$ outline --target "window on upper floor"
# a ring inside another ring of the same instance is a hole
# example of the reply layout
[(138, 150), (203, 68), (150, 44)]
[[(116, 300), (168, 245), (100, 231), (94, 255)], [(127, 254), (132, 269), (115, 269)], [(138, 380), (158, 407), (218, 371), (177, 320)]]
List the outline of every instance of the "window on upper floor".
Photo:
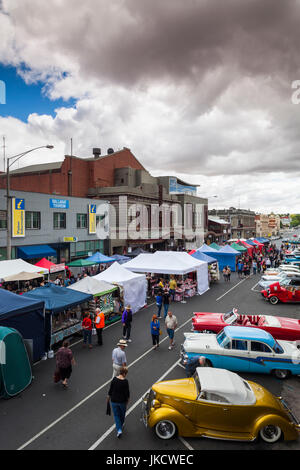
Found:
[(38, 230), (41, 229), (41, 213), (36, 211), (26, 211), (25, 214), (25, 228), (28, 229)]

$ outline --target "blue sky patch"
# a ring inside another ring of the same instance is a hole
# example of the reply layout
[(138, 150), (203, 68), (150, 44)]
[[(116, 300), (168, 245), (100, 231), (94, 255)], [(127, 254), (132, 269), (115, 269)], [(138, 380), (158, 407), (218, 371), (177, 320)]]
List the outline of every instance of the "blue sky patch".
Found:
[(42, 82), (28, 85), (17, 72), (16, 68), (9, 66), (0, 65), (0, 116), (5, 117), (9, 117), (10, 116), (22, 120), (23, 122), (27, 122), (28, 115), (32, 113), (45, 114), (55, 117), (55, 109), (61, 107), (72, 107), (76, 104), (76, 100), (73, 98), (65, 102), (63, 99), (51, 100), (46, 96), (43, 90), (46, 84)]

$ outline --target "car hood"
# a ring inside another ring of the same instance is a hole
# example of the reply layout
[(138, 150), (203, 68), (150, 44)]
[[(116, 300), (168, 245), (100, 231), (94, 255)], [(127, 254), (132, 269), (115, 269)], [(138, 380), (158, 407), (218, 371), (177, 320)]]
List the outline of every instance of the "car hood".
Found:
[(186, 333), (184, 334), (186, 338), (184, 342), (183, 346), (186, 352), (202, 352), (206, 351), (211, 348), (216, 348), (218, 345), (216, 338), (216, 335), (212, 334), (196, 333)]
[(299, 330), (300, 328), (300, 320), (296, 319), (281, 317), (277, 317), (280, 322), (282, 328), (290, 329), (294, 329)]
[(174, 380), (159, 382), (153, 385), (152, 388), (157, 394), (171, 397), (175, 397), (181, 399), (196, 400), (197, 396), (197, 390), (195, 382), (193, 378), (182, 379)]
[(194, 316), (192, 320), (193, 323), (199, 324), (203, 323), (208, 324), (215, 324), (221, 322), (222, 322), (222, 315), (224, 314), (218, 313), (208, 313), (204, 312), (198, 313), (198, 312), (194, 314)]

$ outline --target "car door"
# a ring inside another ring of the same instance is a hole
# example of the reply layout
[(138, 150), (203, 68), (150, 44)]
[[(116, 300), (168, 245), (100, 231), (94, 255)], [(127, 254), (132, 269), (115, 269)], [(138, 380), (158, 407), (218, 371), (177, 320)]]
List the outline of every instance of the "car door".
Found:
[(243, 371), (248, 372), (250, 369), (250, 365), (249, 358), (250, 354), (248, 348), (248, 341), (240, 339), (232, 339), (230, 343), (223, 350), (223, 355), (218, 357), (218, 365), (216, 362), (215, 367), (226, 368), (233, 371)]
[(274, 351), (266, 344), (260, 341), (250, 341), (250, 372), (269, 373), (273, 367), (274, 359), (276, 359), (276, 355)]
[[(228, 428), (228, 422), (230, 422), (230, 418), (232, 405), (231, 405), (226, 401), (222, 400), (222, 398), (210, 397), (204, 396), (198, 398), (194, 403), (194, 410), (193, 414), (192, 419), (197, 427), (212, 430), (226, 431)], [(218, 401), (211, 401), (211, 398), (213, 398)]]

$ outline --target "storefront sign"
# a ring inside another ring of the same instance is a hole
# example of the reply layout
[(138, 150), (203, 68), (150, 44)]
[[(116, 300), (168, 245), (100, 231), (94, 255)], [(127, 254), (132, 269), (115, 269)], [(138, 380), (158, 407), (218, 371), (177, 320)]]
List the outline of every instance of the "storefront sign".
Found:
[(63, 237), (63, 242), (67, 243), (70, 242), (76, 242), (78, 241), (78, 237)]
[(53, 273), (65, 270), (65, 263), (59, 263), (61, 264), (57, 264), (53, 266), (50, 266), (50, 273)]
[(60, 199), (50, 198), (49, 202), (50, 206), (50, 208), (61, 209), (69, 209), (69, 200)]
[(25, 201), (24, 199), (12, 198), (12, 237), (25, 237)]
[(89, 234), (95, 234), (96, 232), (96, 204), (89, 204), (88, 208), (89, 218)]

